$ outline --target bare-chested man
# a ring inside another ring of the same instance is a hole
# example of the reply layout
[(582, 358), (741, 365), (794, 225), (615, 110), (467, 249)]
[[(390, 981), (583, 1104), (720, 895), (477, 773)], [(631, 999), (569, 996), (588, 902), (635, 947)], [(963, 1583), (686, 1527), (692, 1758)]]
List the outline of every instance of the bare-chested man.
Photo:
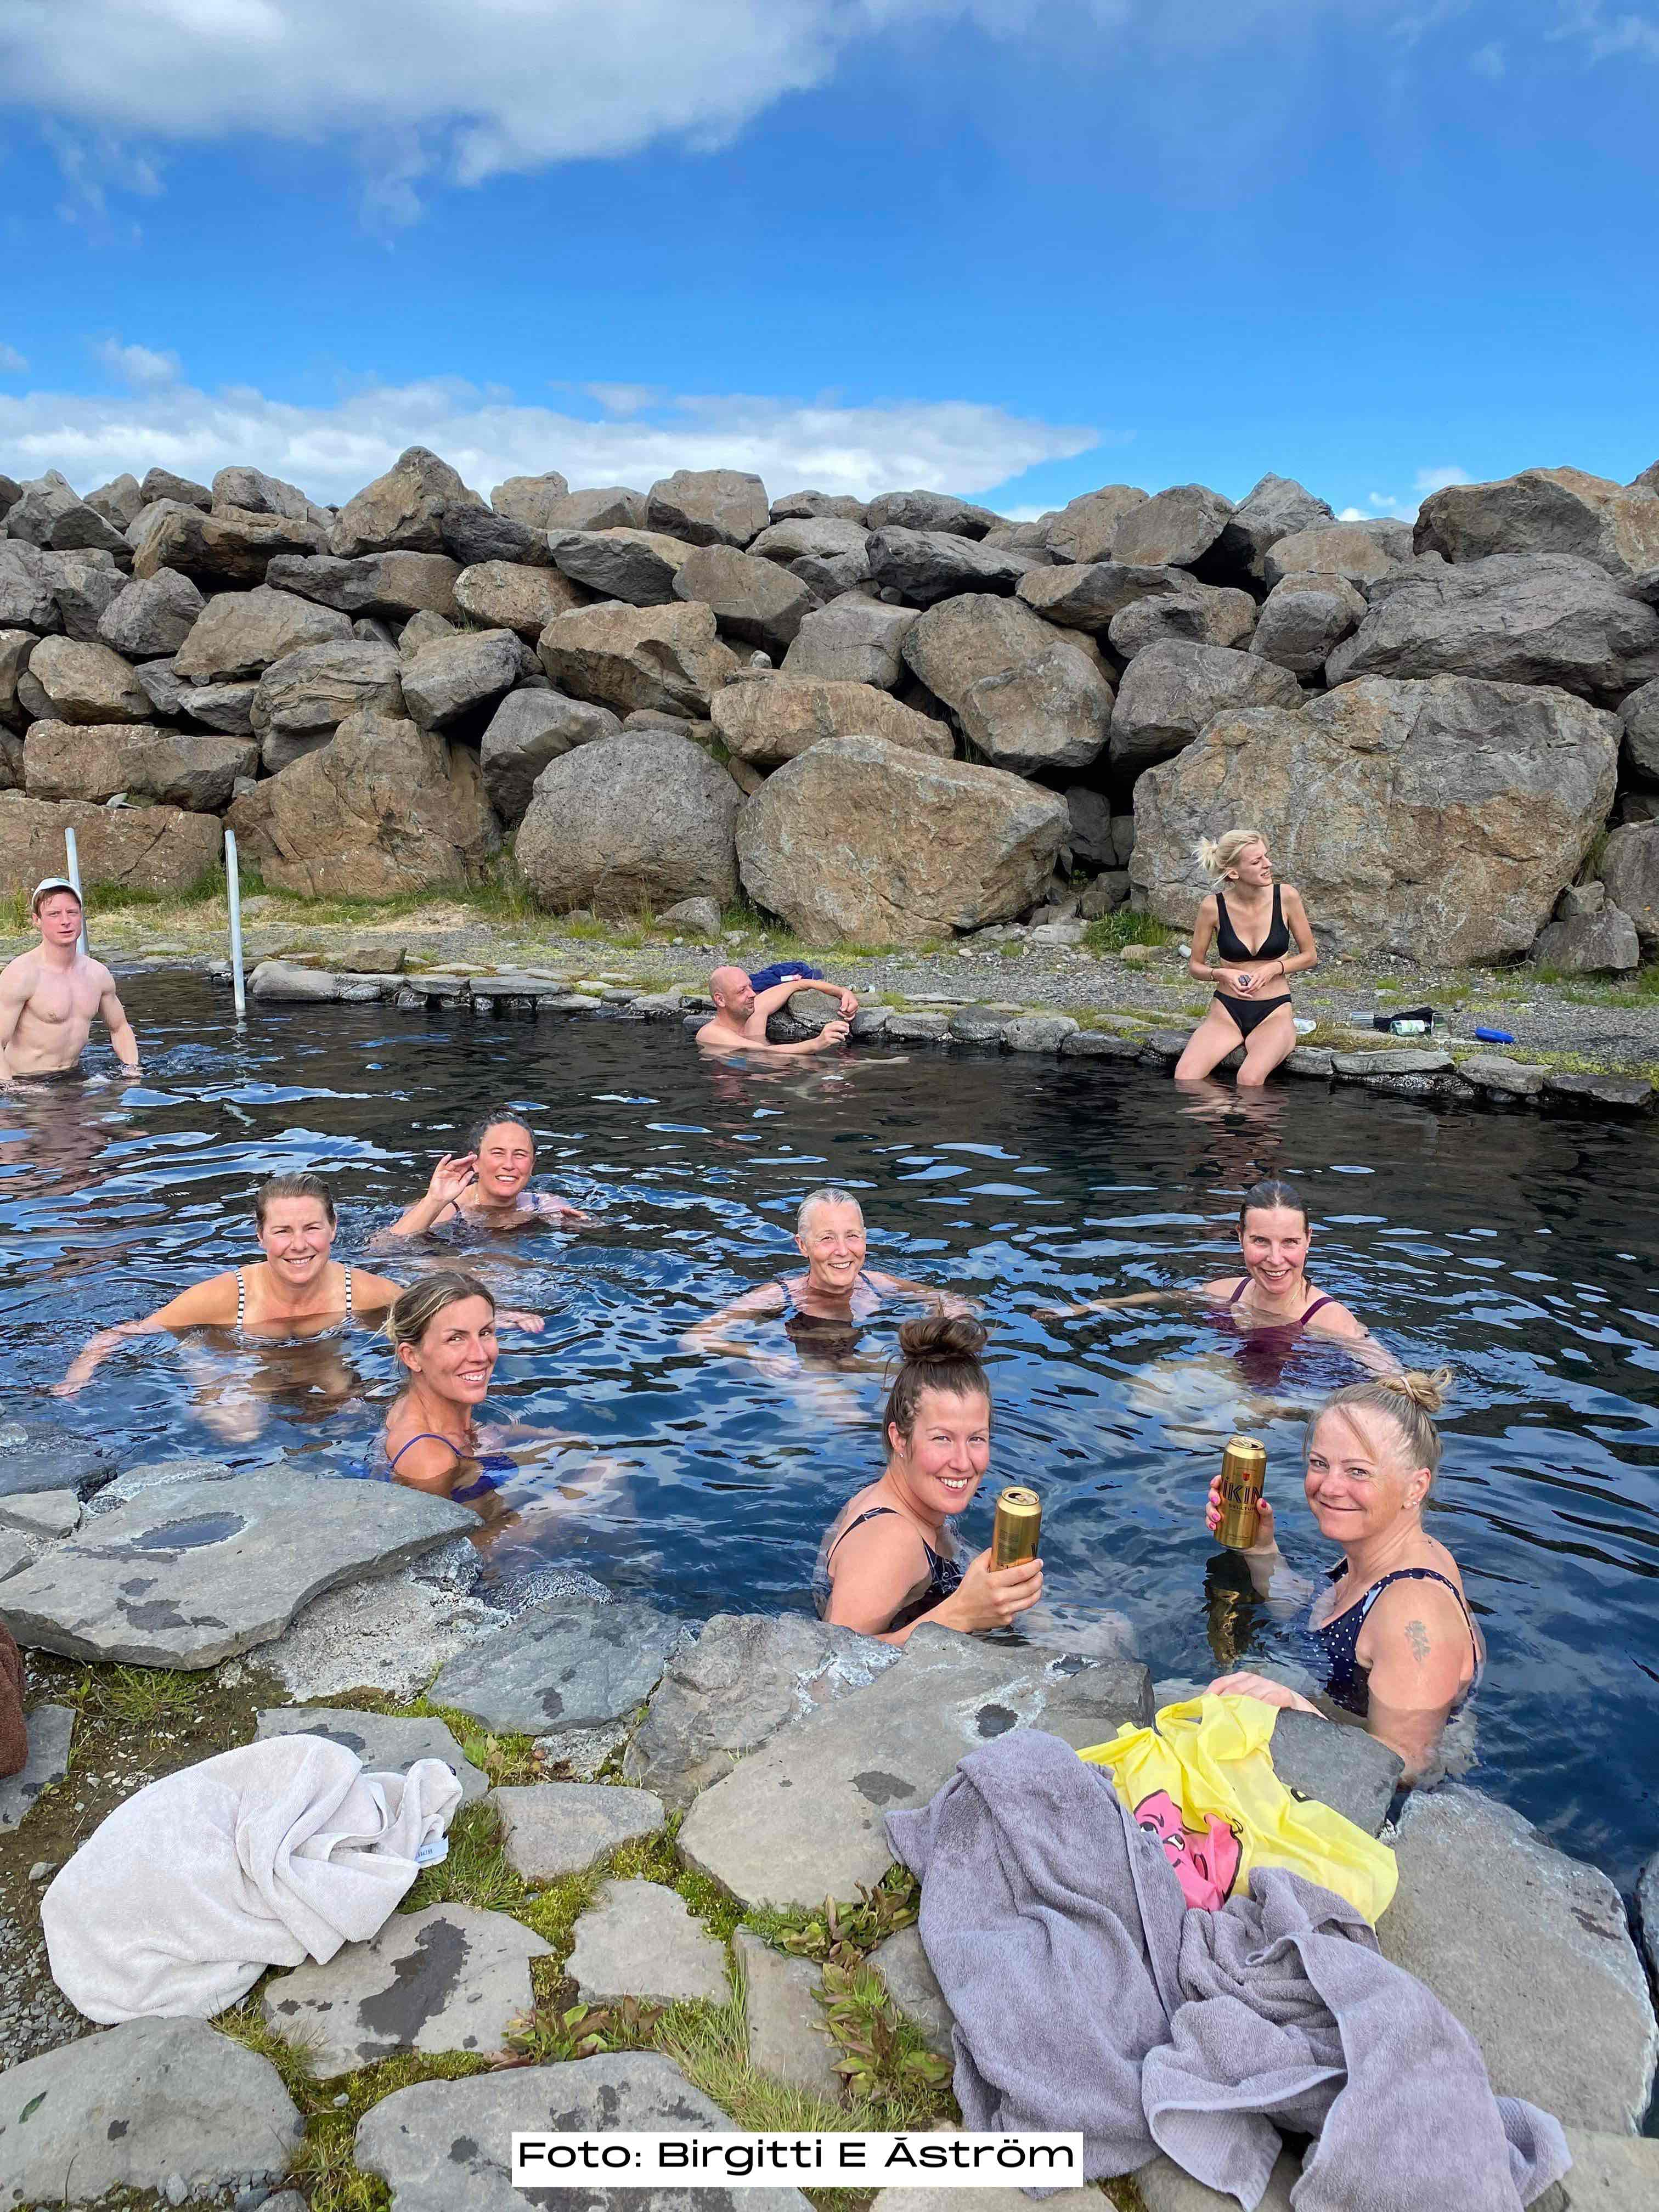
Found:
[[(716, 1007), (714, 1017), (696, 1032), (696, 1042), (704, 1050), (726, 1054), (763, 1051), (775, 1057), (811, 1055), (840, 1044), (848, 1037), (850, 1018), (858, 1010), (858, 999), (852, 990), (827, 981), (797, 975), (757, 993), (745, 971), (728, 964), (712, 972), (708, 987)], [(839, 996), (842, 1018), (829, 1021), (816, 1037), (789, 1044), (769, 1044), (766, 1034), (768, 1018), (784, 1006), (795, 991), (810, 987)]]
[(0, 1088), (19, 1080), (76, 1072), (95, 1015), (105, 1022), (115, 1054), (128, 1075), (139, 1073), (138, 1047), (108, 969), (80, 951), (83, 902), (66, 878), (48, 877), (34, 888), (30, 908), (41, 944), (12, 960), (0, 973)]

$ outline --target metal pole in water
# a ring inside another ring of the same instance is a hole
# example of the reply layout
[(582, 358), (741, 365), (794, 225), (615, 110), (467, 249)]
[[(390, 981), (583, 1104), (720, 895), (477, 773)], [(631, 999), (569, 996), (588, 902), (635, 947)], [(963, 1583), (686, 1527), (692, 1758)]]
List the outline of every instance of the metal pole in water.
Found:
[(78, 861), (78, 848), (76, 830), (71, 827), (65, 827), (66, 874), (75, 887), (77, 897), (82, 901), (83, 920), (79, 939), (79, 951), (83, 957), (89, 952), (84, 915), (84, 901)]
[(234, 833), (225, 831), (225, 862), (228, 899), (230, 945), (235, 1015), (240, 1020), (245, 1017), (246, 1005), (238, 855)]

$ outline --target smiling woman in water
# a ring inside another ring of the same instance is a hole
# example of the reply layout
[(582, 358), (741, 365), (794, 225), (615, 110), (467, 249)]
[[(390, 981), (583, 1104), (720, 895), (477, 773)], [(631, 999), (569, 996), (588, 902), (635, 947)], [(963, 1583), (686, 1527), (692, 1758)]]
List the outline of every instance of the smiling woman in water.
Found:
[(442, 1156), (433, 1170), (427, 1191), (382, 1235), (410, 1238), (457, 1220), (493, 1231), (514, 1230), (545, 1224), (584, 1224), (590, 1217), (554, 1194), (531, 1191), (528, 1187), (536, 1167), (538, 1146), (528, 1126), (507, 1109), (487, 1114), (469, 1130), (465, 1154)]

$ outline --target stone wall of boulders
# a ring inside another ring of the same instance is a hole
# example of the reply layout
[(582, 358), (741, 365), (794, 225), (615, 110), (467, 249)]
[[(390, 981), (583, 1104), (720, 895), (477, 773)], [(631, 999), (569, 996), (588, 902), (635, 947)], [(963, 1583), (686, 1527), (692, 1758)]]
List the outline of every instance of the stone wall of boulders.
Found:
[(254, 468), (226, 467), (208, 488), (156, 469), (78, 496), (60, 476), (0, 483), (0, 887), (62, 868), (64, 827), (75, 827), (87, 880), (187, 888), (218, 860), (225, 824), (270, 884), (304, 893), (373, 895), (477, 884), (509, 854), (545, 908), (619, 914), (744, 893), (811, 939), (915, 943), (1030, 916), (1100, 915), (1127, 901), (1187, 927), (1201, 895), (1195, 841), (1235, 823), (1261, 829), (1328, 943), (1433, 962), (1536, 956), (1567, 970), (1618, 971), (1659, 949), (1659, 465), (1627, 487), (1562, 468), (1436, 492), (1415, 521), (1344, 522), (1295, 482), (1268, 476), (1237, 507), (1205, 487), (1104, 487), (1027, 524), (932, 491), (889, 493), (867, 503), (808, 491), (772, 500), (753, 475), (682, 471), (650, 488), (571, 490), (558, 473), (510, 478), (484, 499), (435, 455), (415, 447), (337, 511)]

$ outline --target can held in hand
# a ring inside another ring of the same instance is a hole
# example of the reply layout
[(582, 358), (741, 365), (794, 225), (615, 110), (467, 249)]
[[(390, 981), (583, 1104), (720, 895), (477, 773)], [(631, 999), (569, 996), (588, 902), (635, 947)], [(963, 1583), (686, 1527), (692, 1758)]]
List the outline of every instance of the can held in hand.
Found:
[(1218, 1542), (1232, 1549), (1247, 1550), (1256, 1543), (1259, 1524), (1258, 1507), (1264, 1492), (1267, 1455), (1263, 1444), (1255, 1438), (1236, 1435), (1230, 1439), (1224, 1451), (1220, 1479), (1220, 1517), (1216, 1533)]
[(1042, 1517), (1042, 1503), (1035, 1491), (1024, 1486), (1009, 1486), (1001, 1492), (996, 1503), (992, 1545), (992, 1565), (994, 1569), (1005, 1568), (1036, 1556)]

